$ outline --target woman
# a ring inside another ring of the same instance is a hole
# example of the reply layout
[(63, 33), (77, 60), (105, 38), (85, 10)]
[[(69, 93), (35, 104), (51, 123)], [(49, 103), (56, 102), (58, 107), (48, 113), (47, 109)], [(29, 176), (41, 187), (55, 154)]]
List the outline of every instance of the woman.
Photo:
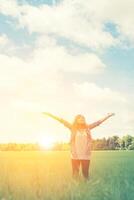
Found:
[(113, 113), (111, 113), (107, 114), (107, 116), (98, 121), (91, 124), (87, 124), (84, 116), (82, 115), (77, 115), (75, 118), (73, 123), (72, 124), (67, 121), (63, 119), (46, 112), (42, 113), (60, 122), (61, 123), (71, 131), (71, 138), (70, 142), (71, 146), (71, 155), (72, 167), (73, 177), (77, 178), (79, 174), (79, 169), (81, 164), (83, 177), (87, 180), (88, 180), (89, 176), (89, 168), (91, 156), (91, 141), (92, 143), (91, 133), (90, 131), (94, 128), (98, 126), (109, 118), (115, 114)]

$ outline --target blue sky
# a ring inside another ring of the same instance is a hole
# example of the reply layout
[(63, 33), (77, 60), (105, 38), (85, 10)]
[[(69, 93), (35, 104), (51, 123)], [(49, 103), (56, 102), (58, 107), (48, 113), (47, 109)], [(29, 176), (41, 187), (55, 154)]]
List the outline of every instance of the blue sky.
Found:
[(18, 45), (28, 44), (26, 43), (32, 44), (32, 43), (34, 40), (36, 36), (36, 34), (34, 33), (30, 34), (26, 28), (20, 28), (16, 26), (16, 19), (12, 18), (13, 17), (6, 16), (2, 14), (0, 14), (0, 32), (1, 34), (5, 34)]
[[(65, 0), (64, 1), (36, 0), (19, 1), (14, 0), (11, 7), (9, 2), (1, 1), (0, 4), (0, 62), (4, 65), (0, 68), (1, 78), (0, 93), (2, 97), (2, 102), (1, 106), (2, 110), (1, 117), (5, 120), (1, 129), (6, 135), (0, 139), (4, 141), (19, 141), (38, 140), (37, 135), (37, 131), (39, 136), (39, 140), (41, 140), (44, 132), (59, 132), (59, 136), (49, 134), (56, 140), (66, 140), (69, 134), (62, 135), (63, 129), (54, 122), (51, 122), (47, 119), (43, 119), (39, 113), (45, 109), (72, 120), (73, 116), (78, 113), (83, 113), (89, 121), (95, 120), (109, 112), (113, 112), (117, 113), (117, 117), (103, 127), (95, 131), (94, 136), (99, 137), (103, 136), (107, 137), (113, 133), (121, 136), (125, 133), (134, 134), (134, 129), (133, 125), (134, 119), (133, 111), (134, 111), (133, 103), (134, 97), (133, 93), (134, 83), (134, 47), (133, 26), (131, 4), (114, 0), (112, 5), (105, 0), (100, 5), (98, 1), (89, 0), (89, 2)], [(9, 120), (11, 116), (14, 116), (12, 124)], [(28, 112), (35, 113), (39, 112), (37, 115), (33, 114), (28, 114)], [(18, 121), (19, 126), (16, 126), (16, 118)], [(6, 118), (7, 112), (10, 117)], [(37, 124), (32, 124), (37, 120)], [(23, 133), (29, 132), (29, 135)], [(6, 123), (10, 124), (6, 127)], [(46, 120), (47, 125), (44, 124)]]

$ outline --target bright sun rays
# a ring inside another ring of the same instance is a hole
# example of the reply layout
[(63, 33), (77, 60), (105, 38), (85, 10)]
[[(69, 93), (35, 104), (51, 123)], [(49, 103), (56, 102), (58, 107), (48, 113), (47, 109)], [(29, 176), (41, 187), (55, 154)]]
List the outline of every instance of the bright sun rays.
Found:
[(48, 136), (43, 137), (39, 142), (38, 140), (38, 142), (41, 148), (45, 149), (49, 149), (48, 150), (53, 148), (53, 147), (56, 142), (55, 140), (54, 142), (54, 139)]

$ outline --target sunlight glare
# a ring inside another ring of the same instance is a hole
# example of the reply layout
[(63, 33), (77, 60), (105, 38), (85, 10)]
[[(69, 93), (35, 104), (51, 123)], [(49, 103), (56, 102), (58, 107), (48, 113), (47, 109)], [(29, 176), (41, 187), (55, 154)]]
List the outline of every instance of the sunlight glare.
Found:
[(55, 143), (53, 139), (49, 137), (43, 137), (45, 138), (41, 138), (43, 139), (39, 141), (39, 144), (41, 148), (48, 149), (48, 150), (53, 148), (54, 144)]

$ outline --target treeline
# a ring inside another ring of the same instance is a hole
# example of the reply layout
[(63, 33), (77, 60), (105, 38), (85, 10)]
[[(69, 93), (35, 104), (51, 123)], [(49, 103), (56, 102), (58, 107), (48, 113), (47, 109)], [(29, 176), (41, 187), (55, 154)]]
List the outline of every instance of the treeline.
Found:
[(134, 150), (134, 137), (130, 135), (129, 135), (124, 136), (121, 138), (115, 135), (115, 136), (110, 137), (106, 139), (106, 138), (99, 139), (93, 140), (93, 142), (92, 146), (93, 150)]
[(0, 144), (0, 151), (35, 151), (40, 150), (40, 147), (38, 143), (33, 144), (31, 143), (23, 143), (25, 144), (19, 143), (8, 143), (4, 144)]
[[(122, 138), (119, 137), (115, 135), (116, 136), (109, 137), (109, 138), (95, 139), (92, 142), (92, 150), (134, 150), (134, 137), (130, 135), (123, 136)], [(15, 143), (8, 143), (6, 144), (0, 144), (0, 151), (36, 151), (47, 150), (49, 150), (44, 148), (46, 147), (41, 147), (38, 143), (32, 144), (34, 143), (27, 143), (23, 144)], [(57, 151), (69, 150), (70, 148), (70, 147), (69, 143), (55, 143), (51, 149), (52, 150), (59, 150)]]
[[(106, 139), (105, 137), (101, 139), (94, 139), (92, 142), (92, 150), (134, 150), (134, 137), (130, 135), (123, 136), (121, 139), (120, 137), (116, 135), (111, 137), (110, 137)], [(54, 146), (54, 150), (65, 150), (69, 149), (69, 143), (68, 145), (63, 143), (64, 144), (59, 143)]]

